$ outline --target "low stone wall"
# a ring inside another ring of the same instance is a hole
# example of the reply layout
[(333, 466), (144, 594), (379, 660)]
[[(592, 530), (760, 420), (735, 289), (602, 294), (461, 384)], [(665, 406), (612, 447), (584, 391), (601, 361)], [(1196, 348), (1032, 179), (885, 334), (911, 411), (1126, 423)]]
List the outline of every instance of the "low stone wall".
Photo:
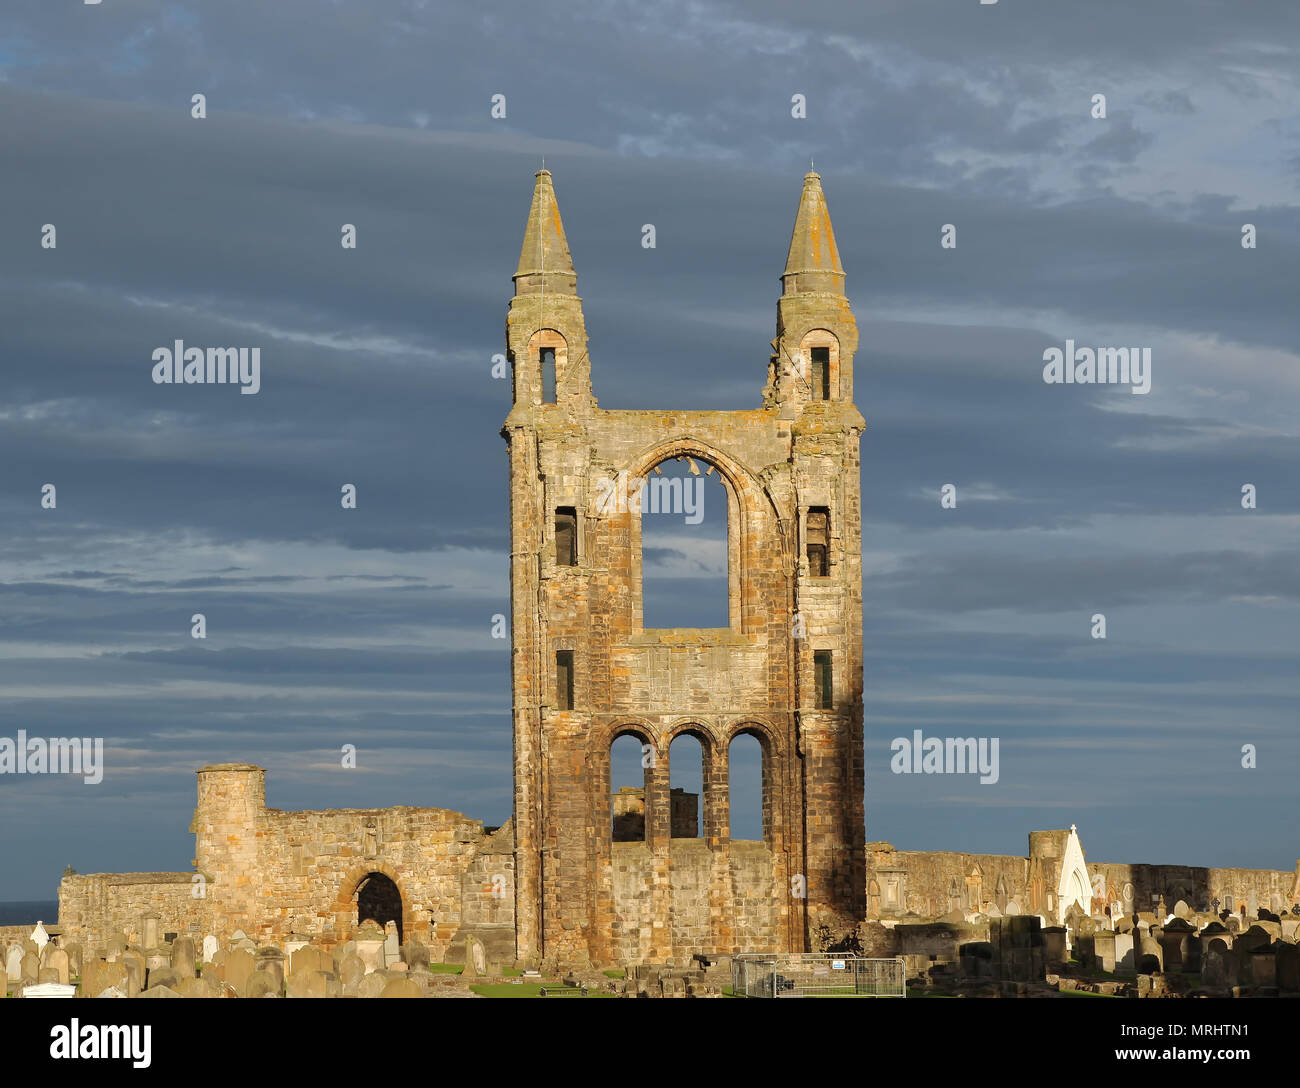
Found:
[(1219, 900), (1218, 909), (1240, 914), (1245, 911), (1252, 919), (1261, 908), (1280, 914), (1289, 912), (1300, 898), (1300, 882), (1295, 871), (1224, 869), (1170, 865), (1091, 863), (1087, 867), (1094, 876), (1094, 889), (1101, 890), (1095, 875), (1104, 877), (1105, 902), (1119, 904), (1124, 913), (1153, 910), (1162, 896), (1168, 912), (1172, 912), (1180, 900), (1194, 911), (1210, 911), (1214, 898)]
[(111, 938), (124, 936), (129, 942), (138, 943), (144, 939), (144, 915), (157, 914), (159, 935), (203, 933), (209, 931), (212, 914), (210, 901), (206, 897), (207, 889), (199, 885), (202, 897), (195, 897), (196, 886), (191, 873), (131, 873), (127, 874), (78, 874), (64, 877), (59, 888), (59, 923), (63, 931), (63, 943), (76, 943), (85, 947), (90, 954), (96, 954)]
[(31, 924), (4, 926), (0, 927), (0, 949), (12, 943), (21, 944), (29, 939), (37, 921), (43, 921), (47, 927), (55, 923), (53, 919), (34, 919)]

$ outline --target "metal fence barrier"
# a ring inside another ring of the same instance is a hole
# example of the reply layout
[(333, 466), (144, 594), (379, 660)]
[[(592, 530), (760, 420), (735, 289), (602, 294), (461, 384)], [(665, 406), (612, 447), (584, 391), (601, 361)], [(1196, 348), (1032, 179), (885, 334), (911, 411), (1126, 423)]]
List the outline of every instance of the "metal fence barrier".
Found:
[(562, 985), (542, 986), (539, 991), (539, 997), (588, 997), (588, 989), (584, 986), (579, 988)]
[(740, 954), (732, 959), (733, 991), (737, 996), (771, 998), (776, 997), (906, 997), (904, 962), (901, 958), (869, 959), (847, 954), (806, 953), (808, 954)]

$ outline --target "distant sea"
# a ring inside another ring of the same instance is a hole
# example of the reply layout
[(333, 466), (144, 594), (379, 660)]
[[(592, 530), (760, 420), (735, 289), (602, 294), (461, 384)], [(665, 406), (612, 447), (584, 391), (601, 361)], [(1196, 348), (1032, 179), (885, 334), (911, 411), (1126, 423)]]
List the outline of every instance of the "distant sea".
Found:
[(38, 920), (50, 924), (57, 924), (58, 900), (49, 901), (22, 901), (0, 902), (0, 925), (19, 925), (30, 924), (34, 926)]

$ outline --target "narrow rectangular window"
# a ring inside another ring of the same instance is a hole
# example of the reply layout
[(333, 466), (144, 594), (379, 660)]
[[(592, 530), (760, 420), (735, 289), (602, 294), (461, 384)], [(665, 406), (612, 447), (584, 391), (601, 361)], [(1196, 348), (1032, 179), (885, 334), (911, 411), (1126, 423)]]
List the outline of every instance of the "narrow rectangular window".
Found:
[(828, 573), (829, 511), (824, 507), (812, 507), (808, 512), (805, 529), (806, 541), (806, 552), (810, 577), (826, 577)]
[(558, 650), (556, 654), (556, 710), (568, 711), (573, 709), (574, 679), (574, 650)]
[(832, 651), (814, 651), (816, 709), (833, 709), (832, 662)]
[(542, 347), (540, 351), (540, 360), (542, 376), (542, 403), (556, 403), (556, 374), (555, 351), (554, 347)]
[(576, 509), (571, 507), (559, 507), (556, 512), (555, 523), (555, 565), (560, 566), (577, 566), (577, 522)]
[(812, 347), (811, 352), (811, 400), (830, 400), (830, 374), (829, 347)]

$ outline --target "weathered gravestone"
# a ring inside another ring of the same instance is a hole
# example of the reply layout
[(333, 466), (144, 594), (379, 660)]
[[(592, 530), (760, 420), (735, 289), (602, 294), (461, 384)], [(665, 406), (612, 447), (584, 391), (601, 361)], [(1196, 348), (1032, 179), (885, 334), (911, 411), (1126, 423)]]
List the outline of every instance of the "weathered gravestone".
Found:
[(173, 943), (171, 951), (170, 966), (179, 979), (193, 978), (196, 974), (196, 950), (194, 941), (187, 937), (180, 937)]
[(287, 982), (287, 996), (291, 998), (323, 998), (328, 996), (329, 973), (314, 969), (299, 967), (291, 972)]
[(372, 921), (368, 921), (359, 929), (356, 940), (356, 954), (364, 964), (367, 973), (385, 969), (384, 950), (385, 936), (382, 930)]
[(84, 951), (82, 947), (79, 943), (72, 943), (62, 947), (68, 956), (69, 972), (70, 976), (79, 976), (81, 972), (81, 968), (84, 956)]
[(273, 971), (262, 969), (252, 971), (240, 996), (247, 998), (258, 998), (268, 996), (279, 997), (281, 993), (281, 984), (279, 979)]
[(1154, 974), (1163, 970), (1162, 950), (1158, 939), (1145, 935), (1135, 949), (1138, 971), (1143, 974)]
[(408, 941), (402, 948), (402, 959), (413, 970), (419, 967), (427, 968), (430, 962), (430, 956), (429, 949), (418, 941)]
[(21, 980), (21, 969), (24, 952), (19, 945), (14, 944), (9, 946), (6, 954), (5, 965), (6, 977), (9, 982), (17, 982)]
[(129, 948), (118, 957), (117, 961), (127, 969), (128, 993), (129, 997), (136, 997), (146, 984), (147, 968), (144, 956), (137, 950)]
[(1276, 967), (1276, 957), (1272, 948), (1265, 948), (1250, 954), (1250, 963), (1254, 986), (1262, 988), (1272, 988), (1277, 986)]
[(358, 983), (356, 989), (356, 995), (361, 998), (376, 998), (380, 996), (390, 981), (385, 973), (376, 971), (366, 974)]
[(397, 978), (388, 982), (379, 996), (383, 998), (418, 998), (424, 996), (420, 986), (414, 981), (408, 978)]
[(1211, 948), (1202, 957), (1202, 984), (1207, 987), (1214, 988), (1222, 988), (1229, 985), (1224, 952), (1219, 945)]
[(19, 996), (23, 998), (69, 998), (75, 996), (76, 986), (50, 981), (26, 986), (20, 991)]
[(1104, 971), (1113, 973), (1116, 969), (1117, 962), (1116, 935), (1113, 931), (1105, 930), (1098, 930), (1092, 936), (1093, 953), (1096, 965)]
[(354, 953), (347, 953), (341, 960), (339, 966), (339, 977), (342, 989), (345, 994), (354, 995), (361, 979), (366, 976), (367, 972), (365, 965), (359, 956)]
[(471, 934), (466, 939), (466, 960), (465, 969), (461, 974), (461, 978), (473, 978), (480, 977), (484, 974), (486, 967), (486, 955), (482, 941), (475, 935)]
[(126, 966), (119, 962), (110, 963), (103, 960), (96, 959), (83, 964), (81, 988), (82, 997), (97, 997), (107, 989), (119, 989), (125, 994), (129, 991), (128, 974)]
[(221, 965), (223, 979), (239, 996), (244, 996), (247, 983), (255, 968), (255, 961), (252, 953), (241, 947), (226, 952), (224, 961)]
[(214, 976), (206, 975), (199, 977), (192, 976), (180, 980), (175, 988), (180, 995), (185, 998), (195, 998), (212, 999), (224, 996), (223, 984)]
[(160, 921), (157, 913), (150, 911), (141, 915), (141, 945), (146, 949), (154, 949), (159, 945), (161, 936), (160, 931)]
[(147, 981), (148, 988), (165, 987), (175, 991), (182, 979), (175, 970), (169, 967), (162, 967), (149, 970)]
[(255, 971), (265, 971), (275, 979), (277, 993), (282, 992), (284, 979), (284, 955), (277, 947), (267, 946), (258, 950), (255, 960)]
[(334, 971), (335, 965), (332, 956), (323, 949), (317, 948), (310, 945), (303, 945), (292, 953), (290, 960), (290, 976), (301, 972), (324, 971)]

